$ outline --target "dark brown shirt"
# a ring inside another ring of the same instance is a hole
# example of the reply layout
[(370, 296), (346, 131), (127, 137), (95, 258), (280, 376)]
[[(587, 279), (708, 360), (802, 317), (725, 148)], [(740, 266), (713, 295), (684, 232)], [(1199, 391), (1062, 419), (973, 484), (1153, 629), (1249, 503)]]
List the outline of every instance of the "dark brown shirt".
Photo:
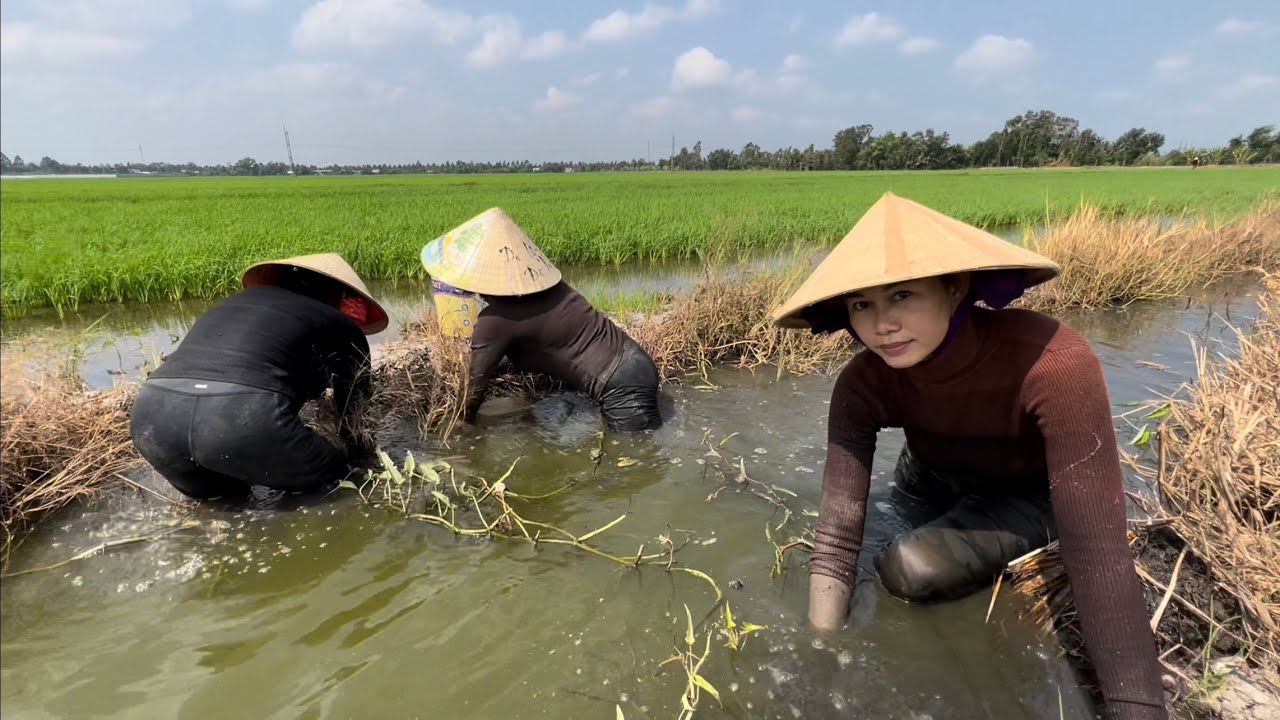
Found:
[(1016, 309), (997, 311), (974, 308), (972, 321), (941, 355), (913, 368), (895, 371), (872, 352), (859, 353), (840, 374), (832, 395), (828, 432), (828, 450), (811, 572), (836, 578), (852, 587), (862, 539), (876, 433), (883, 428), (903, 428), (910, 451), (927, 467), (974, 479), (976, 495), (1047, 482), (1063, 558), (1087, 648), (1096, 669), (1110, 718), (1161, 719), (1166, 717), (1154, 642), (1126, 534), (1126, 503), (1109, 399), (1100, 362), (1086, 340), (1071, 328), (1041, 313)]
[(562, 281), (546, 291), (523, 297), (484, 297), (488, 305), (479, 314), (471, 340), (470, 373), (466, 417), (473, 418), (482, 402), (488, 385), (503, 358), (507, 356), (517, 370), (549, 375), (599, 400), (606, 383), (619, 361), (626, 337), (621, 329), (566, 283)]

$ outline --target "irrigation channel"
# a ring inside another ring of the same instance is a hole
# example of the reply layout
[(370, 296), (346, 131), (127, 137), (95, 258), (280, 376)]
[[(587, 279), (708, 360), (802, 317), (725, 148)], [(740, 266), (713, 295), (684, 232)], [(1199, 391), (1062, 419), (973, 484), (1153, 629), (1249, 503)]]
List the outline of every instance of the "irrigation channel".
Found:
[[(0, 665), (0, 699), (12, 717), (345, 718), (349, 717), (610, 718), (666, 718), (678, 716), (685, 679), (677, 663), (659, 666), (684, 643), (687, 604), (695, 625), (713, 609), (715, 597), (707, 582), (653, 563), (634, 570), (564, 546), (463, 539), (340, 490), (325, 497), (256, 496), (247, 509), (176, 506), (148, 493), (123, 493), (51, 518), (14, 552), (9, 573), (51, 565), (96, 545), (142, 535), (151, 538), (47, 570), (7, 578), (0, 592), (5, 650)], [(584, 533), (627, 515), (592, 543), (619, 556), (658, 551), (664, 533), (676, 543), (678, 562), (715, 578), (739, 621), (767, 626), (734, 651), (716, 637), (702, 674), (720, 693), (720, 703), (704, 692), (696, 715), (708, 718), (1092, 718), (1094, 713), (1071, 668), (1026, 620), (1014, 596), (1002, 594), (988, 617), (989, 592), (941, 606), (909, 606), (891, 599), (863, 573), (848, 630), (822, 639), (806, 628), (807, 572), (800, 552), (789, 556), (785, 573), (771, 578), (774, 550), (765, 533), (785, 520), (775, 507), (733, 488), (707, 499), (723, 482), (723, 462), (706, 454), (709, 444), (752, 477), (795, 494), (787, 503), (797, 510), (777, 535), (798, 531), (818, 505), (830, 377), (719, 369), (706, 378), (665, 386), (667, 425), (651, 435), (597, 437), (598, 414), (587, 399), (565, 392), (542, 398), (522, 413), (484, 420), (441, 447), (406, 428), (390, 456), (446, 460), (457, 469), (495, 481), (515, 465), (506, 487), (526, 495), (551, 495), (522, 505), (524, 516)], [(1125, 412), (1160, 393), (1170, 393), (1196, 372), (1191, 337), (1217, 348), (1235, 337), (1226, 322), (1246, 327), (1257, 309), (1246, 286), (1217, 287), (1188, 300), (1063, 316), (1087, 335), (1103, 359), (1122, 445), (1136, 434)], [(60, 323), (37, 312), (4, 324), (6, 355), (36, 345), (58, 354), (76, 345), (79, 371), (96, 387), (133, 375), (150, 355), (168, 350), (206, 304), (87, 308)], [(587, 291), (676, 290), (700, 272), (694, 264), (567, 272), (568, 280)], [(902, 436), (887, 431), (878, 446), (867, 542), (872, 549), (903, 528), (884, 499)], [(399, 320), (410, 317), (424, 303), (421, 287), (376, 288)], [(161, 494), (172, 491), (145, 467), (133, 479)], [(864, 571), (875, 553), (862, 553)]]

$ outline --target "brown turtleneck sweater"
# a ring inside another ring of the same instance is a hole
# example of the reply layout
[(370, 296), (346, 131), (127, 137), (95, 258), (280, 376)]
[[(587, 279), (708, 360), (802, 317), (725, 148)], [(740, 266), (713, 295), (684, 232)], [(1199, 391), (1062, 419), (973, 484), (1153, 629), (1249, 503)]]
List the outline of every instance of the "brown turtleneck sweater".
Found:
[(902, 428), (911, 452), (926, 467), (956, 475), (990, 479), (971, 491), (989, 494), (1011, 486), (1048, 483), (1062, 555), (1087, 648), (1098, 675), (1110, 718), (1120, 720), (1165, 720), (1166, 714), (1154, 641), (1130, 549), (1126, 542), (1126, 504), (1109, 400), (1100, 362), (1086, 340), (1071, 328), (1041, 313), (1017, 309), (994, 311), (974, 307), (971, 320), (942, 354), (910, 369), (894, 370), (872, 352), (859, 353), (840, 374), (831, 397), (827, 455), (811, 573), (835, 578), (851, 588), (861, 546), (876, 434), (882, 428)]

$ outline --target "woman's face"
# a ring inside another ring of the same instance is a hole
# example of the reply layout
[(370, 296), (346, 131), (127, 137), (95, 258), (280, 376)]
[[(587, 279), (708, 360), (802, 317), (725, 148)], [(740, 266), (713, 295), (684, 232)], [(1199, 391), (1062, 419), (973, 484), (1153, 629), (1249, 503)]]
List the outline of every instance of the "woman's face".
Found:
[(844, 298), (852, 328), (864, 344), (890, 366), (899, 369), (911, 367), (921, 362), (940, 346), (946, 336), (952, 316), (968, 290), (968, 275), (961, 275), (951, 282), (945, 282), (938, 276), (873, 287), (852, 293)]

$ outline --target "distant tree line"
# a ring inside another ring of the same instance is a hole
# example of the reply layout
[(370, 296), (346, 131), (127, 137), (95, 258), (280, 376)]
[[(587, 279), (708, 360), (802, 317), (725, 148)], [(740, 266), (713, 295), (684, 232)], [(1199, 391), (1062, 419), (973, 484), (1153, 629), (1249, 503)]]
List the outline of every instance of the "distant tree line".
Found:
[(739, 170), (811, 171), (822, 170), (921, 170), (996, 167), (1178, 166), (1191, 164), (1196, 157), (1204, 165), (1239, 165), (1280, 162), (1280, 133), (1270, 124), (1230, 139), (1225, 146), (1181, 148), (1160, 154), (1166, 136), (1143, 128), (1134, 128), (1109, 141), (1092, 129), (1081, 129), (1078, 120), (1046, 110), (1032, 111), (1007, 119), (1001, 129), (968, 146), (952, 142), (948, 133), (928, 129), (911, 133), (886, 131), (878, 134), (870, 124), (852, 126), (835, 133), (831, 147), (781, 148), (771, 152), (750, 141), (740, 150), (718, 148), (704, 154), (701, 141), (657, 162), (646, 160), (536, 163), (525, 161), (341, 165), (317, 166), (258, 161), (248, 156), (232, 164), (209, 165), (160, 163), (119, 163), (108, 165), (64, 164), (46, 156), (36, 164), (0, 153), (0, 173), (7, 175), (32, 174), (118, 174), (141, 173), (237, 176), (344, 174), (397, 174), (540, 173), (667, 170), (696, 171)]

